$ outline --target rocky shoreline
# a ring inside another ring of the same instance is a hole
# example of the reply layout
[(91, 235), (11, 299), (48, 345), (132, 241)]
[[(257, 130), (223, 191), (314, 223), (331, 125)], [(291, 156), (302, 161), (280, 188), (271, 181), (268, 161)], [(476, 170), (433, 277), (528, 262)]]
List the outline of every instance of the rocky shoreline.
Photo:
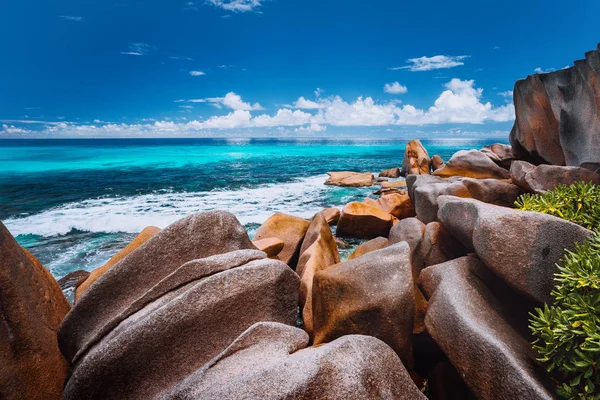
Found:
[[(309, 220), (286, 214), (274, 214), (258, 230), (252, 241), (235, 216), (223, 210), (190, 215), (163, 229), (148, 227), (105, 265), (90, 273), (76, 272), (58, 281), (0, 224), (0, 399), (459, 399), (556, 399), (553, 376), (545, 371), (531, 345), (528, 317), (533, 308), (550, 302), (558, 260), (570, 249), (594, 235), (591, 230), (551, 215), (514, 209), (515, 202), (523, 193), (542, 193), (560, 185), (583, 181), (600, 185), (600, 47), (570, 69), (534, 76), (516, 83), (515, 98), (517, 120), (509, 138), (513, 146), (497, 144), (479, 150), (459, 151), (447, 161), (429, 153), (418, 139), (407, 144), (401, 164), (379, 173), (346, 171), (330, 172), (326, 184), (351, 187), (372, 186), (379, 198), (346, 204), (342, 209), (325, 209)], [(344, 238), (367, 239), (342, 263), (338, 246)], [(60, 289), (75, 291), (72, 307)]]

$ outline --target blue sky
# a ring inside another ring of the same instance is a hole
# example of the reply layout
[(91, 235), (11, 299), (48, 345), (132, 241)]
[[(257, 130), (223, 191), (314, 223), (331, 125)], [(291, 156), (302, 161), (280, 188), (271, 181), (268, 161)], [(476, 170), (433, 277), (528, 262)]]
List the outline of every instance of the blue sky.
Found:
[(515, 81), (530, 74), (568, 67), (600, 42), (600, 1), (582, 0), (568, 5), (561, 1), (422, 1), (410, 2), (375, 0), (314, 1), (310, 0), (70, 0), (52, 1), (3, 1), (0, 10), (0, 137), (72, 137), (287, 136), (438, 137), (473, 135), (506, 136), (514, 119), (511, 94)]

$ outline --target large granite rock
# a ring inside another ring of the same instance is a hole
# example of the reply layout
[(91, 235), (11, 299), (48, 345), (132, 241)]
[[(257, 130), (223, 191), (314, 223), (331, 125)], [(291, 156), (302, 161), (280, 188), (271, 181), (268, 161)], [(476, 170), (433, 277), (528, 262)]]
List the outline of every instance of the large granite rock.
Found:
[(573, 249), (575, 242), (581, 242), (593, 234), (592, 232), (576, 224), (545, 214), (517, 210), (491, 205), (472, 199), (463, 199), (452, 196), (441, 196), (438, 200), (440, 205), (438, 216), (444, 227), (470, 250), (474, 250), (483, 262), (514, 289), (540, 302), (551, 302), (550, 293), (554, 285), (554, 275), (557, 271), (556, 265), (565, 253), (565, 249)]
[(267, 238), (257, 240), (253, 240), (252, 242), (255, 247), (259, 250), (264, 252), (269, 258), (276, 258), (280, 254), (283, 249), (285, 245), (284, 241), (280, 239), (275, 237)]
[(380, 172), (378, 176), (381, 177), (394, 178), (398, 178), (401, 176), (401, 172), (399, 168), (397, 167), (396, 167)]
[(544, 164), (536, 166), (525, 161), (514, 161), (510, 170), (513, 183), (517, 185), (527, 192), (536, 193), (542, 193), (554, 189), (558, 184), (569, 185), (581, 181), (600, 185), (600, 174), (585, 168), (577, 167), (556, 166)]
[(348, 187), (355, 187), (372, 186), (375, 181), (374, 175), (371, 173), (362, 173), (350, 171), (342, 171), (338, 172), (326, 172), (329, 176), (325, 183), (327, 185), (339, 186)]
[(64, 319), (59, 330), (59, 341), (62, 352), (71, 361), (76, 361), (77, 355), (85, 354), (92, 345), (124, 319), (123, 313), (134, 303), (145, 297), (147, 291), (168, 277), (181, 266), (189, 261), (242, 249), (255, 249), (244, 228), (233, 215), (227, 212), (214, 211), (191, 215), (176, 222), (150, 239), (108, 270), (81, 296), (73, 309)]
[(516, 117), (515, 123), (509, 137), (515, 154), (520, 159), (526, 160), (535, 164), (546, 163), (555, 165), (582, 166), (594, 171), (600, 168), (600, 44), (598, 49), (586, 53), (584, 60), (575, 61), (573, 67), (546, 74), (536, 74), (516, 82), (514, 90), (514, 101)]
[(296, 271), (300, 278), (299, 305), (301, 310), (304, 323), (304, 328), (309, 335), (312, 335), (313, 328), (312, 299), (313, 278), (316, 272), (327, 268), (340, 262), (340, 258), (337, 245), (327, 222), (322, 214), (318, 213), (314, 217), (306, 234), (301, 250), (301, 254)]
[(439, 196), (446, 195), (450, 195), (463, 198), (473, 198), (488, 203), (508, 207), (512, 207), (517, 198), (521, 193), (521, 189), (517, 186), (508, 181), (496, 179), (478, 179), (457, 177), (446, 179), (435, 177), (416, 176), (414, 175), (407, 178), (414, 203), (417, 217), (425, 223), (437, 221), (438, 205), (437, 200)]
[(406, 192), (402, 193), (397, 192), (384, 195), (377, 199), (366, 198), (363, 202), (379, 209), (399, 219), (412, 217), (416, 216), (413, 202)]
[(553, 395), (548, 388), (551, 387), (542, 369), (535, 364), (536, 355), (528, 341), (519, 334), (507, 320), (511, 310), (506, 310), (482, 282), (476, 276), (476, 268), (486, 268), (476, 257), (464, 257), (427, 268), (421, 272), (420, 283), (429, 299), (429, 308), (425, 321), (428, 331), (450, 360), (475, 396), (481, 399), (554, 399)]
[(76, 290), (90, 275), (90, 271), (81, 270), (77, 270), (66, 275), (57, 281), (59, 285), (65, 296), (70, 303), (73, 303)]
[(340, 217), (341, 213), (341, 211), (337, 208), (327, 208), (321, 212), (327, 221), (330, 225), (336, 225)]
[(430, 167), (431, 161), (427, 151), (419, 140), (411, 140), (406, 147), (402, 164), (402, 175), (415, 174), (430, 174)]
[[(94, 344), (76, 354), (74, 370), (64, 390), (63, 399), (141, 399), (155, 398), (164, 391), (174, 386), (222, 352), (230, 343), (253, 324), (263, 321), (281, 322), (292, 326), (296, 322), (299, 280), (296, 274), (286, 265), (280, 261), (265, 258), (265, 254), (257, 250), (239, 250), (187, 262), (174, 270), (135, 299), (112, 322), (110, 328), (103, 328), (94, 338)], [(107, 280), (102, 278), (93, 285), (73, 310), (84, 304), (93, 290), (104, 289)], [(114, 266), (105, 276), (114, 271), (122, 271), (124, 267), (122, 263)], [(76, 325), (73, 329), (86, 331), (87, 325)], [(62, 338), (72, 332), (61, 328)], [(148, 243), (161, 239), (162, 233)], [(97, 310), (104, 305), (99, 304)]]
[(406, 241), (409, 246), (412, 253), (414, 253), (420, 244), (425, 233), (426, 225), (416, 218), (409, 218), (402, 220), (398, 223), (390, 230), (389, 239), (389, 243), (390, 245)]
[(435, 171), (442, 168), (445, 164), (442, 158), (438, 155), (434, 155), (431, 160), (431, 166), (433, 171)]
[(445, 165), (434, 172), (433, 175), (443, 177), (460, 176), (479, 179), (506, 179), (511, 177), (509, 171), (499, 166), (481, 151), (473, 150), (462, 150), (455, 153)]
[(516, 159), (512, 151), (512, 146), (503, 144), (497, 143), (482, 148), (481, 151), (493, 161), (501, 167), (505, 169), (510, 169), (512, 162)]
[(4, 225), (0, 221), (0, 398), (4, 400), (30, 399), (35, 400), (51, 400), (60, 399), (63, 385), (69, 371), (69, 364), (59, 351), (56, 333), (60, 322), (69, 310), (70, 306), (56, 281), (37, 259), (19, 245)]
[(270, 217), (257, 231), (253, 240), (259, 240), (267, 238), (275, 237), (280, 239), (284, 242), (284, 246), (280, 253), (277, 255), (277, 259), (281, 260), (292, 268), (295, 268), (300, 254), (300, 249), (310, 222), (302, 218), (285, 214), (277, 213)]
[(131, 243), (130, 243), (123, 249), (114, 255), (108, 262), (92, 271), (87, 279), (78, 286), (75, 292), (74, 301), (76, 302), (88, 288), (110, 268), (128, 255), (133, 251), (142, 245), (160, 231), (158, 227), (151, 226), (145, 228), (139, 235), (135, 237)]
[(410, 260), (410, 249), (406, 243), (400, 243), (367, 254), (355, 259), (317, 272), (314, 277), (313, 286), (313, 308), (314, 344), (320, 344), (330, 342), (345, 335), (354, 334), (361, 334), (374, 336), (382, 340), (393, 348), (407, 366), (412, 366), (412, 347), (411, 338), (413, 326), (414, 302), (414, 288)]
[(348, 258), (348, 261), (362, 256), (373, 251), (381, 249), (387, 247), (388, 243), (388, 239), (383, 237), (377, 237), (359, 245)]
[(345, 205), (337, 226), (336, 235), (341, 236), (346, 236), (369, 239), (380, 236), (387, 237), (392, 226), (394, 225), (395, 219), (392, 215), (383, 211), (378, 208), (359, 202), (352, 202)]
[(406, 370), (394, 352), (384, 343), (373, 337), (358, 335), (348, 335), (318, 347), (308, 347), (309, 339), (306, 333), (296, 328), (274, 323), (258, 323), (251, 327), (216, 358), (192, 374), (171, 391), (160, 397), (164, 400), (176, 399), (183, 400), (205, 399), (210, 400), (275, 400), (288, 399), (305, 400), (388, 399), (425, 400), (426, 398), (412, 382)]

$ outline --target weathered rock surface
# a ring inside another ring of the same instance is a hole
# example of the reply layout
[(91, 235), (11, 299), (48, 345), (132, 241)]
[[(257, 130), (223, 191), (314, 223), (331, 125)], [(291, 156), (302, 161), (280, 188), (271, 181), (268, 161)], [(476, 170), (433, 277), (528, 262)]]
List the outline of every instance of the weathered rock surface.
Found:
[(358, 246), (354, 251), (348, 258), (348, 261), (357, 258), (373, 251), (381, 249), (387, 247), (388, 243), (388, 239), (383, 237), (377, 237), (366, 242)]
[(347, 236), (370, 239), (380, 236), (387, 237), (391, 228), (394, 223), (394, 217), (378, 208), (359, 202), (350, 202), (344, 207), (339, 221), (337, 227), (336, 235), (341, 236)]
[(165, 400), (170, 399), (190, 400), (195, 399), (218, 400), (275, 400), (284, 399), (311, 400), (382, 399), (417, 400), (426, 398), (412, 382), (406, 370), (397, 356), (386, 344), (375, 338), (361, 335), (348, 335), (318, 347), (307, 347), (309, 339), (306, 333), (296, 328), (274, 323), (258, 323), (245, 332), (223, 352), (209, 363), (195, 372), (170, 392), (161, 397)]
[(421, 241), (425, 232), (426, 226), (423, 222), (415, 218), (409, 218), (402, 220), (390, 230), (389, 239), (389, 244), (392, 245), (403, 241), (407, 242), (410, 248), (411, 252), (415, 252)]
[(395, 178), (399, 178), (401, 173), (400, 169), (397, 167), (396, 167), (380, 172), (378, 176), (380, 177)]
[(476, 276), (474, 270), (485, 267), (476, 257), (465, 257), (427, 268), (421, 272), (420, 283), (429, 299), (429, 308), (425, 321), (429, 333), (439, 345), (477, 398), (486, 399), (552, 399), (543, 370), (535, 365), (536, 356), (529, 342), (515, 331), (507, 321), (506, 316), (509, 313)]
[(558, 184), (569, 185), (579, 181), (597, 184), (600, 184), (600, 174), (581, 167), (576, 167), (556, 166), (544, 164), (536, 166), (525, 161), (515, 161), (511, 167), (511, 176), (513, 183), (517, 185), (527, 192), (536, 193), (542, 193), (554, 189)]
[(419, 140), (411, 140), (406, 147), (402, 164), (402, 175), (415, 174), (430, 174), (430, 167), (431, 161), (427, 151)]
[(259, 240), (274, 237), (281, 239), (284, 243), (284, 249), (277, 255), (277, 259), (281, 260), (292, 268), (295, 268), (300, 253), (300, 249), (310, 222), (302, 218), (285, 214), (277, 213), (270, 217), (257, 231), (253, 240)]
[(76, 289), (90, 276), (90, 272), (83, 270), (79, 270), (70, 273), (58, 280), (58, 284), (66, 298), (67, 298), (69, 302), (73, 303)]
[(89, 277), (77, 287), (74, 298), (75, 302), (79, 299), (86, 290), (102, 275), (115, 264), (124, 258), (147, 241), (156, 234), (160, 232), (160, 228), (152, 226), (146, 228), (137, 236), (123, 249), (114, 255), (108, 262), (92, 271)]
[(323, 209), (322, 213), (325, 218), (330, 225), (336, 225), (338, 221), (341, 214), (341, 211), (337, 208), (328, 208), (324, 210)]
[(284, 241), (280, 239), (275, 237), (267, 238), (257, 240), (253, 240), (252, 243), (258, 250), (262, 251), (266, 254), (268, 258), (276, 258), (280, 254), (283, 249), (285, 245)]
[(444, 227), (470, 250), (474, 250), (483, 262), (514, 289), (540, 302), (551, 302), (550, 293), (554, 285), (554, 275), (557, 271), (556, 265), (564, 254), (565, 249), (573, 249), (575, 242), (581, 242), (593, 234), (592, 232), (580, 226), (547, 214), (521, 211), (487, 204), (473, 199), (463, 199), (452, 196), (441, 196), (438, 200), (440, 206), (438, 216)]
[(515, 159), (511, 146), (503, 144), (497, 143), (482, 148), (481, 151), (493, 161), (501, 167), (508, 170)]
[(318, 212), (312, 220), (304, 240), (301, 250), (301, 254), (296, 271), (300, 278), (299, 305), (302, 312), (304, 324), (304, 328), (308, 334), (312, 336), (313, 326), (312, 303), (312, 296), (313, 278), (316, 272), (327, 268), (340, 262), (340, 258), (337, 245), (327, 222), (322, 214)]
[(35, 257), (19, 245), (4, 225), (0, 221), (0, 398), (4, 400), (30, 399), (49, 400), (60, 399), (63, 385), (69, 371), (69, 365), (60, 352), (57, 341), (56, 332), (60, 322), (70, 307), (57, 282)]
[(576, 61), (573, 67), (546, 74), (536, 74), (516, 82), (514, 90), (514, 99), (516, 118), (514, 126), (510, 134), (510, 139), (515, 155), (519, 158), (536, 164), (545, 163), (556, 165), (583, 166), (594, 171), (600, 167), (600, 44), (598, 49), (586, 53), (584, 60)]
[(370, 335), (379, 338), (393, 348), (407, 366), (412, 366), (412, 342), (413, 318), (415, 305), (413, 280), (410, 262), (410, 249), (406, 243), (400, 243), (370, 253), (350, 261), (316, 272), (313, 283), (313, 309), (314, 341), (315, 345), (330, 342), (345, 335), (354, 334)]
[[(243, 332), (257, 322), (270, 321), (294, 325), (296, 321), (299, 279), (291, 269), (280, 261), (265, 258), (265, 254), (257, 250), (238, 250), (201, 259), (192, 260), (182, 265), (129, 304), (110, 329), (104, 329), (87, 352), (78, 354), (74, 370), (64, 390), (63, 399), (144, 399), (153, 398), (177, 384), (220, 353)], [(89, 291), (102, 289), (107, 281), (103, 277)], [(110, 271), (123, 269), (123, 263), (115, 265)], [(90, 297), (87, 293), (73, 311)], [(161, 239), (162, 233), (150, 242)]]
[(443, 177), (460, 176), (479, 179), (505, 179), (510, 178), (510, 174), (508, 170), (500, 167), (485, 154), (476, 150), (462, 150), (455, 153), (447, 163), (440, 169), (434, 171), (433, 175)]
[(444, 195), (450, 195), (463, 198), (473, 198), (488, 203), (508, 207), (512, 207), (517, 198), (521, 193), (521, 189), (517, 186), (508, 181), (496, 179), (478, 179), (458, 177), (443, 179), (438, 177), (416, 176), (410, 176), (407, 180), (410, 186), (409, 193), (412, 193), (414, 203), (417, 217), (425, 223), (437, 221), (438, 206), (437, 201), (438, 197)]
[(431, 160), (431, 166), (433, 171), (435, 171), (443, 167), (445, 164), (442, 158), (438, 155), (434, 155)]
[(406, 187), (406, 181), (404, 180), (400, 180), (398, 181), (394, 181), (382, 182), (381, 185), (382, 189), (405, 189)]
[(77, 354), (85, 354), (92, 345), (124, 319), (122, 315), (130, 306), (144, 296), (147, 291), (164, 280), (186, 262), (193, 260), (242, 249), (255, 249), (244, 228), (231, 213), (214, 211), (191, 215), (176, 222), (157, 234), (105, 272), (79, 299), (75, 306), (62, 322), (59, 331), (59, 344), (64, 355), (71, 361), (75, 360)]
[(348, 171), (343, 171), (339, 172), (327, 172), (329, 177), (325, 183), (327, 185), (352, 187), (373, 186), (375, 179), (372, 173), (363, 173)]
[(377, 208), (399, 219), (414, 217), (416, 215), (413, 202), (406, 192), (404, 193), (392, 193), (384, 195), (377, 199), (366, 198), (363, 203)]

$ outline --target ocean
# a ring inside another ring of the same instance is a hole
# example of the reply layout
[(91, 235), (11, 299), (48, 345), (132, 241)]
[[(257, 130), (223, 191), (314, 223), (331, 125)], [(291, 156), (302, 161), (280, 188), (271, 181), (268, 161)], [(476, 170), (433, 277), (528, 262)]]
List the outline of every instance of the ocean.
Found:
[[(313, 139), (282, 140), (266, 139), (127, 139), (13, 140), (0, 140), (0, 218), (21, 245), (29, 250), (58, 278), (76, 270), (92, 270), (101, 265), (136, 236), (145, 226), (154, 225), (162, 228), (191, 213), (220, 209), (234, 213), (251, 235), (272, 213), (281, 212), (308, 218), (325, 207), (341, 207), (349, 201), (360, 201), (373, 193), (374, 188), (343, 188), (324, 185), (327, 171), (348, 170), (378, 172), (401, 164), (407, 140), (335, 140)], [(469, 139), (422, 140), (430, 155), (438, 154), (446, 161), (457, 150), (483, 147), (500, 141)]]

